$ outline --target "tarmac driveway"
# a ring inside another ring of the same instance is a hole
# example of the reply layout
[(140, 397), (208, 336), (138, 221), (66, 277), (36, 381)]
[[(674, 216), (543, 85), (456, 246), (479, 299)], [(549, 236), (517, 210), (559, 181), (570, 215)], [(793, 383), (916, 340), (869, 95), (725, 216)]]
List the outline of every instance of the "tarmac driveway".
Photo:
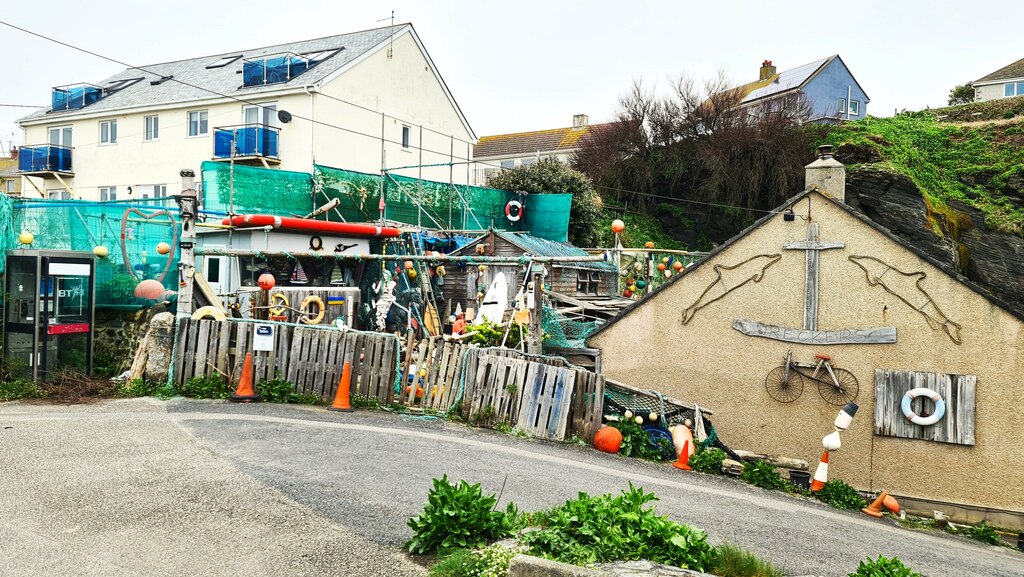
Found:
[(856, 514), (836, 511), (816, 502), (767, 492), (725, 479), (681, 472), (673, 468), (599, 453), (587, 448), (520, 439), (434, 420), (412, 419), (380, 412), (330, 413), (321, 408), (142, 399), (73, 407), (15, 404), (0, 405), (0, 575), (409, 575), (424, 574), (397, 549), (410, 535), (405, 519), (421, 510), (432, 477), (470, 480), (529, 511), (551, 507), (579, 493), (619, 492), (630, 481), (658, 494), (657, 511), (706, 530), (713, 542), (732, 541), (774, 561), (790, 575), (846, 575), (866, 556), (897, 556), (926, 576), (1024, 576), (1024, 555), (1010, 549), (985, 546), (962, 538), (913, 532)]

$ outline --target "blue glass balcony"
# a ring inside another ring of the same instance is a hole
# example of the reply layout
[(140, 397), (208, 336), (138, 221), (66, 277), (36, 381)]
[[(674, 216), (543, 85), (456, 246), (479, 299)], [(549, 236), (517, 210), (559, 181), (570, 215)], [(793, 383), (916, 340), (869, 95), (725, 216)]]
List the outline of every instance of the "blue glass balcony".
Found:
[(289, 53), (253, 60), (248, 60), (243, 63), (243, 86), (248, 87), (287, 82), (319, 62), (305, 57)]
[(22, 173), (58, 173), (66, 175), (72, 175), (72, 147), (46, 144), (42, 145), (24, 146), (19, 149), (18, 170)]
[(279, 128), (263, 125), (254, 125), (214, 128), (214, 160), (265, 159), (279, 162)]
[(52, 93), (51, 106), (52, 111), (71, 110), (80, 109), (99, 100), (103, 97), (103, 89), (96, 86), (85, 84), (73, 85), (54, 88)]

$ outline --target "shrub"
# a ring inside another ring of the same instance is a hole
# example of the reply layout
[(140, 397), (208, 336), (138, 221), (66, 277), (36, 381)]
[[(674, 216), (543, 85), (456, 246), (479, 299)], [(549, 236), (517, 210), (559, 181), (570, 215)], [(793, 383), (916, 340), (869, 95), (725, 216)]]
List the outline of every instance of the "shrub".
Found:
[(438, 553), (442, 554), (459, 548), (474, 548), (513, 534), (507, 517), (520, 517), (514, 505), (510, 504), (506, 512), (493, 511), (498, 499), (493, 495), (482, 495), (479, 484), (471, 485), (464, 480), (457, 485), (449, 483), (446, 475), (439, 479), (433, 479), (433, 486), (429, 493), (423, 512), (407, 521), (414, 535), (404, 546), (413, 554)]
[(835, 479), (826, 482), (821, 490), (813, 495), (822, 502), (838, 509), (853, 510), (859, 510), (867, 506), (867, 501), (852, 487), (839, 479)]
[(377, 410), (381, 408), (380, 400), (375, 397), (356, 394), (350, 394), (350, 405), (354, 408)]
[(848, 575), (848, 577), (921, 577), (921, 574), (914, 571), (904, 565), (898, 558), (894, 557), (890, 559), (880, 555), (875, 561), (869, 558), (865, 561), (861, 561), (856, 571)]
[(722, 577), (783, 577), (783, 572), (768, 562), (761, 559), (752, 553), (737, 546), (729, 544), (723, 544), (717, 548), (717, 559), (712, 569), (714, 575)]
[(214, 374), (194, 377), (189, 379), (180, 390), (181, 394), (188, 397), (210, 399), (228, 399), (234, 391), (228, 381), (222, 374)]
[(115, 389), (118, 396), (129, 398), (147, 396), (153, 393), (155, 385), (141, 378), (122, 381), (117, 383)]
[(180, 394), (180, 393), (175, 385), (171, 383), (165, 382), (156, 387), (153, 392), (154, 396), (162, 400), (167, 400)]
[(703, 473), (720, 475), (722, 464), (726, 456), (725, 452), (717, 448), (707, 448), (698, 451), (690, 457), (688, 464), (694, 470)]
[(653, 507), (644, 507), (648, 503), (658, 500), (656, 496), (630, 484), (629, 488), (617, 496), (605, 495), (593, 497), (581, 492), (577, 497), (548, 512), (536, 515), (544, 528), (525, 533), (520, 541), (530, 548), (530, 554), (579, 565), (601, 562), (642, 559), (700, 571), (710, 570), (716, 558), (715, 549), (709, 544), (703, 531), (671, 521), (655, 514)]
[(630, 418), (623, 418), (610, 424), (621, 432), (623, 437), (618, 453), (624, 456), (640, 458), (655, 461), (662, 461), (665, 457), (664, 448), (661, 444), (657, 445), (653, 444), (647, 431)]
[(323, 400), (318, 395), (311, 393), (300, 393), (296, 391), (295, 385), (288, 381), (281, 378), (280, 375), (275, 373), (274, 379), (261, 381), (256, 388), (256, 391), (262, 401), (274, 403), (293, 403), (313, 405), (323, 404)]
[(791, 492), (795, 490), (794, 484), (781, 477), (776, 468), (768, 463), (761, 461), (750, 461), (745, 463), (742, 475), (742, 480), (752, 485), (769, 490), (778, 490)]
[(24, 399), (42, 398), (48, 395), (46, 391), (39, 386), (39, 384), (29, 379), (12, 379), (14, 380), (0, 381), (0, 401), (10, 401)]
[(1002, 544), (1002, 540), (996, 531), (985, 522), (983, 521), (981, 524), (967, 528), (965, 534), (971, 538), (990, 545), (998, 545)]

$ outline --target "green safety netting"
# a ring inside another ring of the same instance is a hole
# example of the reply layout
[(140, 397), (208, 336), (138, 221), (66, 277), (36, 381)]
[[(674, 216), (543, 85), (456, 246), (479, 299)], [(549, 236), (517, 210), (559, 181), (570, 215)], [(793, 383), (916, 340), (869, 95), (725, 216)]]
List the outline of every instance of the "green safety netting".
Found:
[(311, 213), (313, 206), (312, 192), (313, 184), (309, 173), (287, 171), (206, 161), (201, 166), (204, 211), (216, 213), (294, 215), (302, 216)]
[(545, 335), (544, 345), (552, 347), (578, 349), (586, 347), (586, 339), (603, 324), (603, 321), (597, 320), (586, 321), (574, 320), (552, 308), (544, 306), (542, 316), (542, 328)]
[[(145, 199), (128, 202), (98, 202), (71, 200), (15, 199), (0, 194), (0, 247), (5, 251), (15, 249), (92, 251), (99, 246), (106, 247), (108, 254), (105, 258), (97, 258), (96, 275), (96, 306), (103, 308), (140, 308), (153, 302), (134, 297), (134, 289), (142, 279), (159, 279), (168, 290), (176, 290), (178, 282), (176, 243), (174, 233), (178, 226), (178, 208), (171, 198)], [(17, 237), (24, 231), (30, 232), (34, 237), (31, 245), (21, 245)], [(160, 256), (156, 246), (165, 241), (173, 251), (169, 254)], [(7, 260), (1, 259), (0, 271)]]
[(384, 219), (431, 228), (454, 230), (485, 230), (492, 227), (501, 230), (516, 229), (505, 217), (505, 208), (509, 201), (518, 197), (513, 193), (496, 189), (423, 180), (389, 174), (382, 176), (316, 165), (313, 180), (318, 193), (317, 205), (337, 197), (340, 201), (339, 209), (347, 220), (358, 221), (376, 220), (380, 218), (379, 205), (381, 190), (385, 196)]

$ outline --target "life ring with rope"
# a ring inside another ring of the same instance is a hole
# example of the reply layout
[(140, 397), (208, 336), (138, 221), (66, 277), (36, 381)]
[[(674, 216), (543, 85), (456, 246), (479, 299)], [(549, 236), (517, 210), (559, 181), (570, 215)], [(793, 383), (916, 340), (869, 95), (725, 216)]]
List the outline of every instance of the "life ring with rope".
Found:
[(222, 321), (226, 320), (226, 315), (223, 310), (215, 306), (207, 305), (208, 306), (203, 306), (197, 309), (192, 313), (191, 318), (195, 320), (212, 319), (218, 321)]
[[(299, 308), (300, 311), (299, 322), (305, 324), (315, 325), (320, 323), (324, 319), (326, 311), (323, 300), (319, 296), (312, 294), (308, 294), (302, 301)], [(316, 314), (314, 315), (308, 311), (311, 305), (316, 305)]]
[[(908, 391), (903, 397), (901, 403), (901, 409), (905, 417), (913, 423), (922, 426), (930, 426), (936, 424), (944, 417), (945, 411), (945, 405), (944, 401), (939, 393), (928, 388), (920, 387)], [(916, 414), (911, 408), (912, 399), (924, 396), (932, 400), (935, 406), (933, 411), (928, 417), (923, 417)]]
[(271, 295), (269, 309), (270, 314), (276, 316), (284, 315), (289, 305), (289, 301), (287, 297), (284, 293), (278, 292)]
[(523, 204), (517, 200), (510, 200), (505, 207), (505, 214), (507, 219), (511, 222), (517, 222), (522, 218), (524, 210)]

